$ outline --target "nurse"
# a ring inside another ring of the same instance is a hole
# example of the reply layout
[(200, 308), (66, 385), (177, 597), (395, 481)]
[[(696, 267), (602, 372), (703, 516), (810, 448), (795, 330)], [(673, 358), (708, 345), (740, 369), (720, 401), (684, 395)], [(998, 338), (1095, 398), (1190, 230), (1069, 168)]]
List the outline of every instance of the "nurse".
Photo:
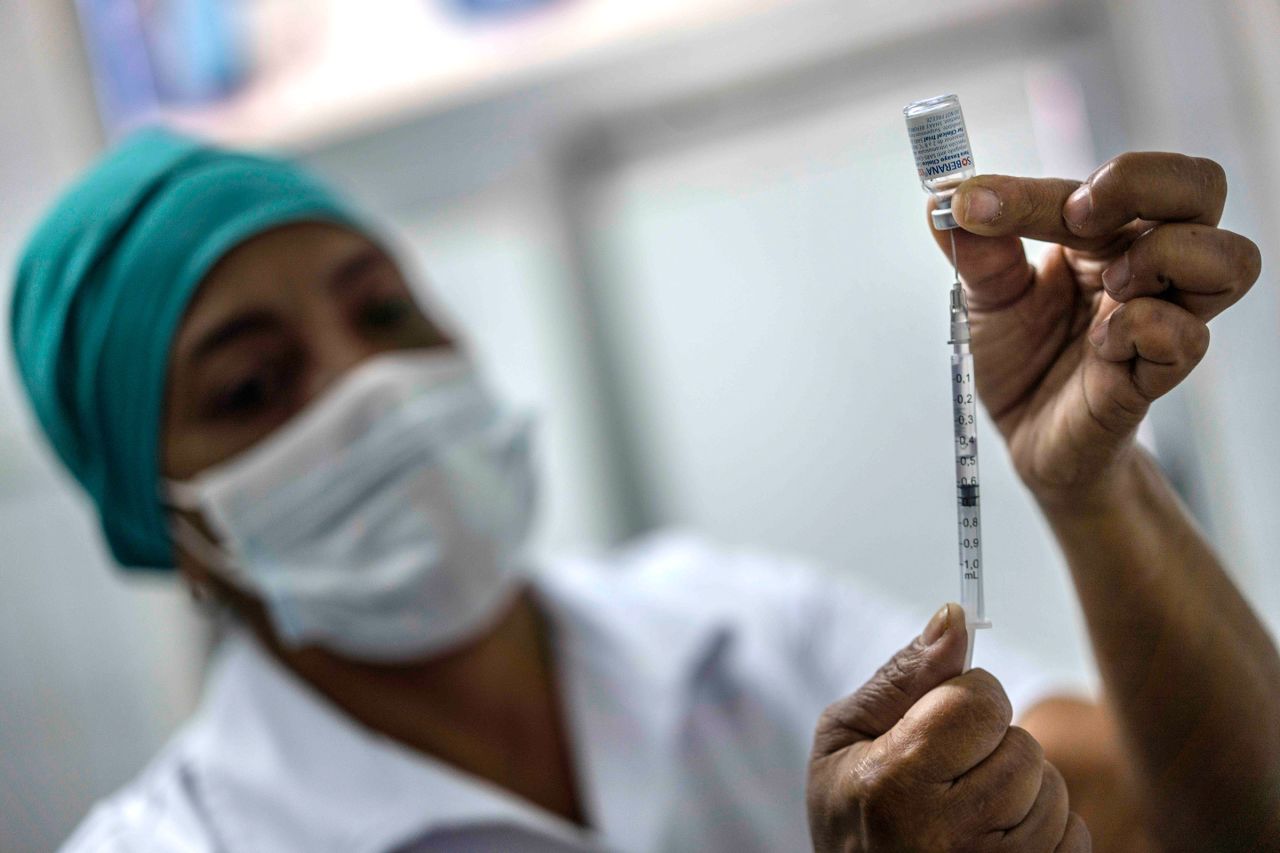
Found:
[[(1280, 849), (1280, 663), (1273, 645), (1132, 434), (1151, 402), (1182, 381), (1206, 350), (1208, 319), (1240, 299), (1260, 273), (1251, 241), (1216, 227), (1227, 189), (1217, 164), (1173, 154), (1123, 154), (1082, 182), (978, 176), (956, 193), (959, 265), (970, 294), (980, 391), (1067, 556), (1105, 682), (1105, 704), (1053, 698), (1023, 662), (991, 644), (992, 670), (961, 673), (966, 635), (958, 608), (944, 605), (920, 633), (866, 590), (821, 579), (797, 564), (717, 550), (685, 537), (655, 537), (607, 559), (534, 570), (522, 551), (536, 496), (528, 420), (492, 394), (456, 334), (420, 306), (391, 253), (339, 198), (294, 166), (150, 130), (125, 141), (69, 190), (32, 238), (19, 269), (12, 311), (12, 338), (24, 384), (49, 442), (95, 503), (112, 556), (129, 570), (172, 572), (229, 618), (199, 711), (137, 780), (96, 807), (65, 847), (71, 851), (792, 850), (1011, 850)], [(1059, 244), (1038, 269), (1025, 261), (1020, 236)]]

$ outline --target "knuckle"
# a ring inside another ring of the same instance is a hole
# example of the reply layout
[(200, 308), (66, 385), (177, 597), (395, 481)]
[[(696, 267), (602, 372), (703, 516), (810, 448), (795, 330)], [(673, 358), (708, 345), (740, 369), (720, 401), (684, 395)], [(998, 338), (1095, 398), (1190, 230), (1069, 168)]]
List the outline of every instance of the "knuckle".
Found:
[(1103, 168), (1107, 173), (1114, 175), (1127, 175), (1138, 169), (1146, 156), (1140, 152), (1129, 151), (1120, 154), (1112, 158)]
[(1042, 766), (1041, 796), (1050, 804), (1056, 804), (1060, 802), (1066, 802), (1068, 798), (1068, 790), (1064, 778), (1061, 773), (1051, 762), (1044, 760)]
[(1009, 727), (1004, 742), (1016, 757), (1016, 763), (1033, 767), (1037, 767), (1045, 760), (1043, 747), (1036, 738), (1023, 728), (1015, 725)]
[(830, 755), (853, 743), (872, 739), (877, 734), (875, 718), (866, 710), (868, 704), (873, 706), (876, 696), (865, 688), (856, 693), (834, 702), (823, 711), (816, 726), (812, 754), (815, 758)]
[(1068, 815), (1067, 827), (1064, 831), (1062, 842), (1054, 853), (1089, 853), (1092, 849), (1092, 839), (1087, 825), (1079, 814), (1073, 812)]
[(1225, 201), (1228, 185), (1226, 172), (1220, 164), (1210, 158), (1193, 158), (1193, 162), (1196, 172), (1200, 178), (1202, 188), (1208, 193)]
[(909, 688), (918, 655), (911, 646), (897, 653), (880, 668), (868, 684), (867, 689), (874, 691), (879, 704), (889, 704), (896, 705), (907, 700), (910, 696)]
[(812, 831), (824, 839), (817, 849), (844, 849), (853, 832), (868, 832), (874, 837), (901, 839), (919, 821), (922, 792), (911, 777), (894, 758), (872, 750), (853, 750), (833, 759), (828, 759), (820, 770), (811, 769), (805, 792), (806, 806)]
[(1154, 297), (1147, 296), (1132, 300), (1119, 307), (1112, 316), (1112, 327), (1116, 328), (1116, 321), (1119, 320), (1120, 326), (1132, 332), (1142, 333), (1149, 337), (1167, 328), (1167, 319), (1160, 300)]
[(1201, 322), (1189, 323), (1185, 336), (1184, 348), (1188, 356), (1193, 363), (1198, 363), (1207, 353), (1210, 342), (1211, 334), (1207, 325)]
[(969, 790), (973, 800), (972, 811), (983, 814), (984, 819), (1002, 822), (1011, 817), (1016, 821), (1025, 816), (1025, 811), (1010, 816), (1009, 811), (1016, 808), (1020, 798), (1028, 792), (1038, 794), (1045, 759), (1042, 747), (1029, 733), (1019, 727), (1011, 726), (997, 748), (985, 761), (984, 783)]
[(864, 768), (859, 774), (852, 787), (854, 801), (865, 825), (873, 836), (888, 837), (899, 839), (925, 828), (918, 823), (920, 816), (919, 803), (920, 797), (909, 781), (891, 767), (879, 766)]
[(848, 699), (842, 698), (826, 706), (820, 715), (815, 729), (820, 731), (840, 726), (840, 713), (839, 709)]
[(1240, 280), (1245, 287), (1251, 286), (1260, 277), (1262, 270), (1262, 257), (1260, 249), (1255, 242), (1245, 237), (1241, 237), (1242, 242), (1240, 263), (1241, 271)]
[(914, 679), (927, 670), (928, 661), (920, 661), (922, 651), (917, 640), (894, 655), (856, 692), (827, 706), (819, 719), (815, 741), (815, 754), (835, 743), (868, 739), (888, 730), (897, 721), (902, 709), (912, 704)]
[(842, 699), (824, 709), (816, 725), (812, 753), (813, 759), (829, 755), (842, 747), (852, 733), (845, 723), (846, 712), (843, 706), (847, 700)]
[(1157, 343), (1173, 346), (1183, 334), (1182, 323), (1183, 316), (1172, 303), (1155, 297), (1150, 297), (1147, 305), (1143, 306), (1144, 314), (1142, 318), (1143, 326)]
[(1095, 193), (1106, 194), (1109, 190), (1127, 185), (1140, 174), (1145, 155), (1138, 152), (1125, 152), (1112, 158), (1101, 166), (1088, 180)]
[(1018, 226), (1025, 226), (1058, 220), (1061, 215), (1061, 200), (1038, 186), (1039, 185), (1020, 187), (1014, 208)]
[(991, 673), (982, 669), (972, 669), (966, 675), (969, 679), (970, 689), (968, 695), (968, 704), (972, 713), (983, 718), (1002, 720), (1006, 726), (1012, 718), (1012, 707), (1003, 686)]
[[(1202, 226), (1187, 226), (1187, 242), (1199, 246), (1195, 253), (1204, 255), (1207, 262), (1211, 262), (1216, 269), (1229, 272), (1233, 278), (1240, 274), (1245, 258), (1245, 250), (1241, 238), (1234, 233), (1216, 228), (1209, 228), (1206, 234), (1201, 232)], [(1227, 286), (1234, 286), (1235, 282), (1231, 281)]]
[(851, 772), (855, 799), (868, 810), (884, 818), (896, 812), (898, 804), (903, 796), (904, 786), (892, 766), (874, 765), (859, 762)]
[(915, 642), (896, 652), (878, 671), (880, 678), (892, 686), (904, 690), (910, 679), (910, 674), (914, 669), (919, 656), (919, 650)]
[(1161, 377), (1155, 377), (1135, 371), (1130, 373), (1129, 381), (1138, 399), (1142, 401), (1143, 411), (1138, 413), (1136, 417), (1141, 417), (1145, 412), (1145, 408), (1161, 397), (1168, 389), (1165, 382), (1161, 381)]

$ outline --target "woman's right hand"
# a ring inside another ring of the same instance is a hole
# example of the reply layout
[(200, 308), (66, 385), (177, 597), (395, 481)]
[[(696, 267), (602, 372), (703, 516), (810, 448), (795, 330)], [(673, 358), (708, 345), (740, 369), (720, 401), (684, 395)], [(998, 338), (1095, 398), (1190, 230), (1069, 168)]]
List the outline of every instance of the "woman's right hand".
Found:
[(856, 692), (830, 705), (819, 721), (809, 767), (807, 801), (811, 834), (815, 850), (857, 853), (956, 851), (1013, 851), (1020, 853), (1084, 853), (1091, 850), (1090, 834), (1080, 818), (1069, 811), (1067, 790), (1061, 774), (1045, 758), (1039, 743), (1025, 730), (1011, 724), (1012, 710), (1002, 685), (989, 673), (978, 668), (962, 674), (967, 639), (961, 609), (952, 603), (936, 614), (920, 637), (899, 652)]

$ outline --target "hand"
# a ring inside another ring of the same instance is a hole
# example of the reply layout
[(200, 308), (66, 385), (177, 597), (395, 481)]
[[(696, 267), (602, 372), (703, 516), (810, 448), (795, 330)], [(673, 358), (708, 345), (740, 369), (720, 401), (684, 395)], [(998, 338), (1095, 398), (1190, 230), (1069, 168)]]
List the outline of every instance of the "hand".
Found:
[(936, 851), (1017, 851), (1021, 853), (1087, 853), (1091, 848), (1089, 833), (1078, 816), (1069, 813), (1067, 792), (1061, 774), (1045, 760), (1039, 744), (1023, 729), (1010, 725), (1011, 707), (1002, 687), (990, 673), (977, 669), (961, 674), (967, 641), (961, 609), (949, 604), (930, 621), (921, 637), (899, 652), (857, 692), (829, 706), (818, 725), (809, 768), (807, 795), (810, 829), (816, 850), (856, 853), (929, 853)]
[[(1242, 297), (1259, 275), (1261, 263), (1257, 246), (1245, 237), (1216, 227), (1228, 192), (1223, 170), (1213, 161), (1166, 153), (1128, 153), (1110, 160), (1084, 182), (982, 175), (961, 183), (953, 199), (958, 267), (968, 295), (978, 392), (1007, 442), (1019, 475), (1042, 503), (1072, 501), (1103, 485), (1132, 451), (1134, 433), (1152, 402), (1176, 386), (1202, 358), (1210, 341), (1206, 322)], [(1027, 263), (1020, 237), (1056, 243), (1038, 268)], [(950, 255), (950, 232), (933, 232), (940, 246)]]

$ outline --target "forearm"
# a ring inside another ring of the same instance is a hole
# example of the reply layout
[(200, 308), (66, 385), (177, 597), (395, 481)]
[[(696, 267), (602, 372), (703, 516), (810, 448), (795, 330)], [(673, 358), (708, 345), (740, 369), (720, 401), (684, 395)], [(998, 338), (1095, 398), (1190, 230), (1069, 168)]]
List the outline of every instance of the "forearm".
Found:
[(1073, 504), (1041, 503), (1070, 565), (1109, 698), (1161, 839), (1169, 849), (1273, 849), (1280, 841), (1280, 661), (1272, 641), (1228, 577), (1154, 463), (1137, 452), (1122, 473), (1099, 492)]

